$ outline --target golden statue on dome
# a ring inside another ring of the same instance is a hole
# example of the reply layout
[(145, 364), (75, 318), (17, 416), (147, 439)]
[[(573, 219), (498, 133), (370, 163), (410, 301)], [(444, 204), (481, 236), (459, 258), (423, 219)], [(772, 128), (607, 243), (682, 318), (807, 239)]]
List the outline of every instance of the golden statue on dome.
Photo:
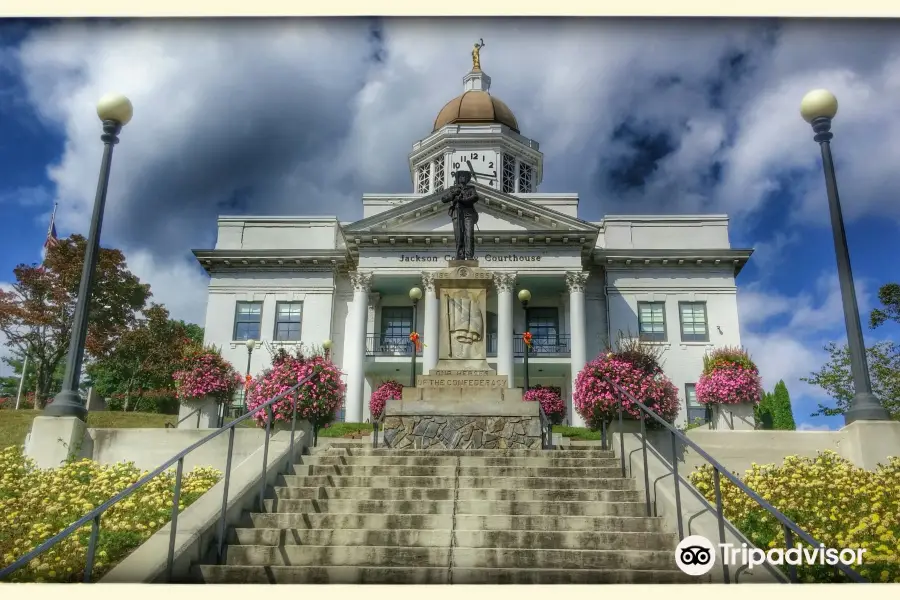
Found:
[(479, 42), (474, 44), (474, 47), (472, 53), (473, 67), (473, 71), (481, 71), (480, 58), (480, 49), (484, 47), (485, 45), (482, 37)]

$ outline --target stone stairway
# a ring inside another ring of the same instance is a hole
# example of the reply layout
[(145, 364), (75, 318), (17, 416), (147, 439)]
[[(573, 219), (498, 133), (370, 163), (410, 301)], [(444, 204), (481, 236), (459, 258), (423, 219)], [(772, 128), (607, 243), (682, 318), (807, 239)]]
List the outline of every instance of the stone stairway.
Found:
[(675, 535), (664, 530), (661, 519), (645, 516), (644, 498), (631, 479), (621, 477), (619, 464), (613, 453), (586, 446), (555, 451), (497, 450), (409, 450), (373, 449), (371, 442), (339, 440), (307, 456), (269, 492), (265, 512), (248, 514), (242, 526), (231, 529), (225, 565), (200, 565), (194, 569), (197, 581), (208, 583), (565, 584), (698, 582), (678, 571), (674, 561)]

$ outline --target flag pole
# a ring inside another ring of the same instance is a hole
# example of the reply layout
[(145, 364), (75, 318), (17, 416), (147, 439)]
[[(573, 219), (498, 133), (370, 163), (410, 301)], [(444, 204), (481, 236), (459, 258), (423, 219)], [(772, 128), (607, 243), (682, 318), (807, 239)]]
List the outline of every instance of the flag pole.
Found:
[[(56, 243), (57, 237), (55, 227), (55, 217), (57, 210), (58, 206), (58, 202), (55, 202), (53, 212), (52, 211), (50, 222), (47, 233), (44, 246), (45, 250), (52, 244)], [(46, 258), (46, 251), (43, 257)]]
[[(56, 201), (51, 216), (50, 222), (45, 240), (41, 268), (46, 260), (47, 252), (50, 246), (56, 242), (57, 238), (55, 227), (55, 217), (58, 207), (58, 201)], [(26, 350), (23, 364), (23, 368), (18, 390), (15, 410), (20, 408), (21, 397), (28, 364), (29, 357)], [(33, 408), (38, 409), (38, 396), (40, 381), (36, 370), (35, 404)]]
[(22, 370), (19, 383), (16, 402), (15, 406), (15, 410), (19, 410), (20, 407), (23, 388), (24, 383), (27, 372), (28, 362), (28, 356), (29, 355), (25, 354)]

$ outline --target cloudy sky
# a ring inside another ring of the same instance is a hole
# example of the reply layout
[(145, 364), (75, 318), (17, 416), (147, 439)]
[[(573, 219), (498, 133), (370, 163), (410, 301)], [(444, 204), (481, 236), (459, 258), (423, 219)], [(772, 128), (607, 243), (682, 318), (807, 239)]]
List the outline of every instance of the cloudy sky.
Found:
[[(840, 426), (841, 419), (808, 418), (822, 394), (797, 380), (825, 362), (822, 344), (845, 337), (818, 149), (797, 108), (806, 90), (827, 86), (840, 100), (834, 149), (861, 309), (867, 315), (879, 285), (900, 279), (897, 257), (900, 174), (900, 23), (875, 21), (667, 20), (452, 20), (279, 20), (0, 21), (0, 282), (9, 281), (15, 263), (38, 261), (54, 200), (60, 236), (87, 230), (101, 148), (95, 102), (104, 92), (118, 91), (130, 96), (136, 111), (116, 150), (102, 243), (124, 249), (130, 266), (177, 317), (203, 323), (206, 281), (189, 250), (213, 246), (217, 214), (337, 215), (344, 220), (361, 217), (360, 194), (412, 191), (406, 158), (412, 143), (426, 136), (440, 107), (460, 91), (474, 40), (485, 38), (481, 64), (493, 80), (492, 91), (516, 112), (523, 134), (539, 141), (545, 156), (544, 192), (579, 192), (583, 219), (597, 220), (608, 214), (729, 213), (733, 245), (757, 249), (738, 281), (743, 340), (761, 367), (768, 388), (784, 377), (792, 394), (797, 418), (809, 427)], [(866, 332), (869, 343), (897, 332)]]

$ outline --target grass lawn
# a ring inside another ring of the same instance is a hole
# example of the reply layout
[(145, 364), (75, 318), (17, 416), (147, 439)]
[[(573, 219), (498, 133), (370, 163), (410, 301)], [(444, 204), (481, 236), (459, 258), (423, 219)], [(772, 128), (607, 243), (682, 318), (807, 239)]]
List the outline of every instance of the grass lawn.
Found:
[(564, 437), (572, 439), (589, 440), (601, 440), (601, 432), (597, 431), (593, 431), (587, 428), (565, 426), (561, 425), (553, 426), (553, 432), (560, 434)]
[[(95, 428), (163, 428), (167, 422), (174, 424), (177, 420), (177, 416), (147, 413), (121, 412), (95, 412), (88, 415), (88, 426)], [(36, 410), (1, 410), (0, 415), (0, 449), (23, 444), (30, 429), (32, 420), (43, 412)]]
[(358, 423), (336, 422), (331, 424), (326, 428), (319, 429), (318, 437), (335, 438), (342, 438), (359, 432), (370, 433), (374, 430), (371, 423)]

